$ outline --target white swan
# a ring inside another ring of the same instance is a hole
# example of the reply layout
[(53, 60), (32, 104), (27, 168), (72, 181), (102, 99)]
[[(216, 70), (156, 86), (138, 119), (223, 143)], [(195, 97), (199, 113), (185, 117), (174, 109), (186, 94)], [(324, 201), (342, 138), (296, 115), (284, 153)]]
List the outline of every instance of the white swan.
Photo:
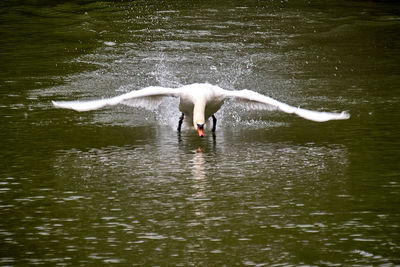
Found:
[(107, 106), (111, 106), (119, 104), (148, 108), (153, 108), (159, 105), (164, 97), (180, 97), (179, 110), (183, 113), (179, 120), (178, 131), (180, 131), (184, 118), (197, 129), (199, 136), (204, 137), (204, 126), (206, 121), (212, 116), (213, 122), (212, 130), (214, 133), (216, 126), (216, 119), (214, 115), (221, 107), (228, 98), (234, 99), (251, 109), (279, 110), (288, 113), (293, 113), (306, 119), (318, 122), (322, 122), (332, 120), (342, 120), (347, 119), (351, 116), (346, 112), (337, 113), (313, 111), (294, 107), (278, 101), (271, 98), (250, 90), (244, 90), (234, 91), (226, 90), (214, 85), (197, 83), (176, 88), (149, 87), (131, 92), (111, 98), (89, 101), (52, 101), (53, 105), (58, 108), (72, 109), (78, 111), (84, 111), (95, 110)]

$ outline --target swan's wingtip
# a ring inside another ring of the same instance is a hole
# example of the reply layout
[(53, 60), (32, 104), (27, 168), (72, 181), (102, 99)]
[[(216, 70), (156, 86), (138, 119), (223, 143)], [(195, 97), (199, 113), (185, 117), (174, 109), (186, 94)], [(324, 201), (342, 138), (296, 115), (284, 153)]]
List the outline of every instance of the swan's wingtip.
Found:
[(349, 119), (351, 116), (349, 112), (345, 111), (344, 111), (342, 112), (341, 113), (341, 119), (346, 120), (344, 119)]
[(60, 107), (59, 103), (55, 101), (51, 101), (52, 105), (56, 108), (60, 108)]
[(56, 108), (61, 108), (59, 109), (65, 108), (69, 108), (65, 106), (66, 102), (60, 101), (51, 101), (53, 106)]

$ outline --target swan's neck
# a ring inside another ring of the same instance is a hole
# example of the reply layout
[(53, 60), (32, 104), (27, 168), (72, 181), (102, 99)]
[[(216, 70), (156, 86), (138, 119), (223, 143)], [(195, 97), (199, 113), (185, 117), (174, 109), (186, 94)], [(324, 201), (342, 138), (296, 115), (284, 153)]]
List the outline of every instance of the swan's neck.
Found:
[(205, 113), (206, 101), (203, 99), (201, 99), (195, 102), (197, 103), (194, 104), (193, 117), (193, 123), (195, 128), (197, 129), (197, 124), (204, 124), (205, 122)]

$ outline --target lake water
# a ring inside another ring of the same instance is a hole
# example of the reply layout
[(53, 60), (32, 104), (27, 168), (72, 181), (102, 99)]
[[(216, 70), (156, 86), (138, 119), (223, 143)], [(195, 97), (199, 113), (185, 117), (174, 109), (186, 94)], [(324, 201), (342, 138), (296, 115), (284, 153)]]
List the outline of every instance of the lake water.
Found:
[[(366, 266), (394, 266), (400, 264), (400, 71), (400, 6), (394, 2), (377, 1), (184, 1), (3, 1), (0, 6), (0, 266), (46, 265), (51, 266), (135, 265), (156, 266)], [(53, 108), (50, 100), (92, 99), (113, 96), (152, 85), (175, 87), (196, 82), (208, 82), (226, 89), (251, 89), (292, 105), (311, 109), (350, 112), (350, 120), (316, 123), (282, 113), (246, 110), (229, 104), (217, 113), (218, 123), (215, 137), (208, 131), (205, 138), (199, 138), (195, 130), (184, 129), (180, 135), (176, 132), (179, 116), (176, 99), (165, 100), (154, 112), (122, 106), (81, 113)]]

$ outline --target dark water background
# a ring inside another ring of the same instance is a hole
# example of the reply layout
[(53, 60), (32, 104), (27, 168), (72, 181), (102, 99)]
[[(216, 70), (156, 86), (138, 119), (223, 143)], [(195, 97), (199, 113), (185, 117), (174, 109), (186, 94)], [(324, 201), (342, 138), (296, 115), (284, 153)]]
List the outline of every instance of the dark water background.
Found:
[[(400, 5), (395, 2), (373, 1), (98, 1), (1, 1), (0, 10), (0, 266), (47, 265), (51, 266), (130, 265), (163, 266), (219, 266), (223, 265), (274, 266), (308, 265), (331, 266), (400, 265), (400, 177), (399, 158), (400, 118), (399, 114), (400, 92)], [(174, 87), (194, 82), (208, 82), (229, 89), (252, 89), (293, 105), (313, 109), (351, 112), (351, 120), (315, 123), (281, 113), (251, 112), (227, 104), (217, 115), (219, 122), (215, 138), (210, 134), (201, 140), (194, 131), (184, 130), (180, 136), (175, 131), (179, 114), (176, 100), (167, 100), (154, 112), (120, 106), (87, 113), (53, 109), (49, 101), (102, 98), (151, 85)]]

